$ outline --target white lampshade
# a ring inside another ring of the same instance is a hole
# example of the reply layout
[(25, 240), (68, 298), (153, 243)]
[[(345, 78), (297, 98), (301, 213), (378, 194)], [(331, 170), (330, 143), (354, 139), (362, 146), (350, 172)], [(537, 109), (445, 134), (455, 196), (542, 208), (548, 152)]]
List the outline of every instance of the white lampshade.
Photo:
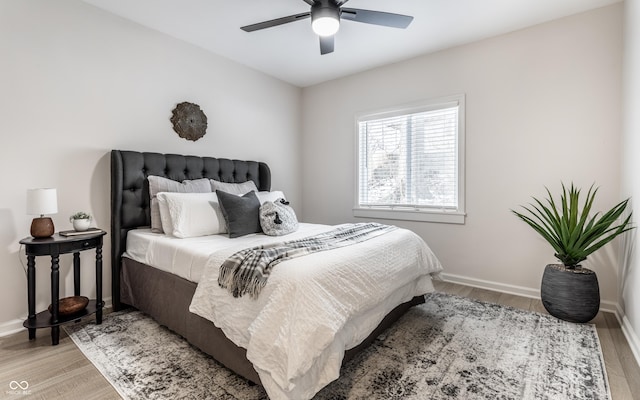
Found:
[(27, 214), (32, 215), (56, 214), (58, 212), (57, 205), (57, 192), (55, 188), (40, 188), (36, 189), (27, 189)]

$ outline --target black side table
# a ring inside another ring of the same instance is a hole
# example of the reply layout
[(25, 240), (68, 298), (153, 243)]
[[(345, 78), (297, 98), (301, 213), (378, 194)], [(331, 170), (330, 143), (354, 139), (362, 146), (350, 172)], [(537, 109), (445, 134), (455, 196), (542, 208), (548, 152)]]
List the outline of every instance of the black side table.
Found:
[[(35, 339), (36, 329), (40, 328), (51, 327), (52, 345), (57, 345), (59, 341), (59, 326), (67, 322), (77, 320), (89, 315), (96, 314), (96, 324), (102, 324), (102, 311), (104, 304), (102, 297), (102, 250), (104, 230), (85, 234), (73, 236), (62, 236), (57, 233), (51, 237), (40, 239), (30, 237), (20, 240), (21, 244), (25, 245), (27, 258), (28, 304), (28, 318), (24, 321), (23, 326), (29, 329), (29, 340)], [(85, 309), (75, 314), (59, 316), (59, 254), (73, 253), (74, 279), (74, 296), (80, 296), (80, 251), (96, 248), (96, 299), (91, 300)], [(35, 257), (46, 255), (51, 256), (51, 313), (47, 310), (35, 314), (35, 294), (36, 290), (35, 267)]]

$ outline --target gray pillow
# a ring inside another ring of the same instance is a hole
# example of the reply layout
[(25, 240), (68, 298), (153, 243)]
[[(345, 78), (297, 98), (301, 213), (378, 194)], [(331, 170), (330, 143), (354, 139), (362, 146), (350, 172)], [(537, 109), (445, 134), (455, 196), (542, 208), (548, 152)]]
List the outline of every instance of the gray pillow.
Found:
[(215, 192), (218, 190), (237, 195), (243, 195), (251, 191), (258, 191), (256, 184), (250, 180), (245, 182), (239, 183), (231, 183), (223, 182), (211, 179), (210, 182), (212, 191)]
[(158, 193), (165, 192), (192, 193), (207, 193), (212, 191), (209, 179), (204, 178), (193, 180), (186, 180), (182, 182), (175, 181), (164, 177), (148, 175), (150, 202), (151, 228), (152, 232), (159, 233), (163, 233), (160, 211), (157, 196)]
[(241, 196), (218, 190), (216, 192), (221, 210), (226, 222), (230, 238), (237, 238), (249, 234), (262, 232), (260, 222), (260, 203), (255, 192), (251, 191)]

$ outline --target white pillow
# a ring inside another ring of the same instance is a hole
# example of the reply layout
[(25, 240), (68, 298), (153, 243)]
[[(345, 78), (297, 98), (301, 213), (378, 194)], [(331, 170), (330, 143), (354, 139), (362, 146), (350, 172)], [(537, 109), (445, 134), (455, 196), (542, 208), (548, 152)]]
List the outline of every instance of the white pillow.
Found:
[(282, 198), (286, 199), (283, 192), (281, 191), (261, 191), (256, 193), (261, 205), (268, 201), (273, 202), (275, 202), (278, 198)]
[(164, 197), (164, 192), (162, 192), (163, 196), (158, 198), (158, 195), (162, 193), (157, 193), (155, 199), (157, 203), (160, 215), (161, 224), (162, 232), (168, 235), (173, 235), (173, 225), (165, 196)]
[(239, 195), (241, 196), (251, 191), (255, 191), (258, 192), (258, 188), (253, 181), (248, 181), (240, 183), (230, 183), (222, 182), (211, 179), (210, 181), (212, 192), (219, 190), (232, 194)]
[[(163, 208), (168, 212), (170, 221), (166, 221), (167, 229), (171, 229), (168, 233), (179, 238), (184, 238), (209, 235), (222, 233), (226, 233), (225, 221), (217, 197), (215, 193), (159, 193), (157, 196), (162, 214)], [(165, 207), (161, 206), (165, 202)], [(163, 220), (163, 229), (165, 224)]]
[(186, 180), (182, 182), (178, 182), (164, 177), (148, 175), (150, 203), (151, 228), (152, 232), (163, 233), (160, 212), (156, 195), (161, 192), (167, 192), (198, 193), (211, 192), (211, 186), (208, 178), (203, 178), (194, 180)]

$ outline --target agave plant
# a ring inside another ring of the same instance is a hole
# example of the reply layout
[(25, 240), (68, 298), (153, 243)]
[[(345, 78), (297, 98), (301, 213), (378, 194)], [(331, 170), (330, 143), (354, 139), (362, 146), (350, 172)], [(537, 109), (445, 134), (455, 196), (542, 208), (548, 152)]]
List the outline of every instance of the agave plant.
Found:
[(511, 210), (517, 216), (529, 225), (545, 239), (555, 250), (555, 255), (568, 269), (574, 269), (591, 254), (599, 249), (621, 234), (634, 228), (630, 225), (631, 213), (626, 217), (622, 223), (618, 223), (620, 217), (626, 209), (629, 199), (622, 201), (604, 214), (596, 213), (590, 217), (593, 202), (598, 189), (591, 186), (582, 205), (580, 203), (580, 190), (572, 185), (568, 190), (562, 183), (562, 194), (558, 205), (547, 187), (545, 188), (549, 196), (545, 203), (533, 197), (534, 202), (529, 207), (523, 206), (530, 216)]

